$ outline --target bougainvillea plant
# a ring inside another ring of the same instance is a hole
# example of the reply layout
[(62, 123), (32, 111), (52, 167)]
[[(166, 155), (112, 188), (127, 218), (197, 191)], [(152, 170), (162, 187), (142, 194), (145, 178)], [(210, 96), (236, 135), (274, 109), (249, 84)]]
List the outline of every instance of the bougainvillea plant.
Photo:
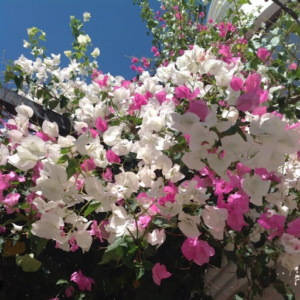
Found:
[[(8, 89), (10, 82), (17, 93), (71, 119), (73, 123), (67, 136), (60, 135), (57, 123), (45, 120), (41, 125), (32, 121), (34, 111), (26, 105), (17, 105), (15, 117), (2, 110), (0, 157), (0, 235), (2, 290), (4, 299), (214, 299), (210, 284), (206, 279), (211, 268), (221, 268), (226, 260), (235, 265), (237, 279), (249, 281), (247, 291), (233, 290), (233, 299), (255, 299), (256, 295), (264, 296), (264, 289), (272, 285), (285, 299), (295, 299), (292, 289), (277, 277), (276, 268), (281, 265), (291, 272), (300, 265), (300, 218), (299, 214), (300, 166), (300, 129), (298, 103), (300, 70), (296, 44), (291, 44), (288, 37), (299, 36), (298, 26), (290, 15), (284, 12), (270, 31), (262, 28), (253, 33), (254, 16), (245, 14), (239, 7), (248, 1), (238, 0), (222, 23), (205, 19), (207, 2), (163, 0), (160, 12), (153, 13), (146, 1), (135, 1), (142, 6), (142, 16), (153, 36), (153, 58), (132, 58), (131, 68), (138, 74), (132, 80), (99, 72), (96, 60), (91, 61), (88, 52), (92, 40), (83, 31), (83, 22), (72, 17), (70, 23), (74, 40), (71, 50), (64, 52), (71, 59), (68, 67), (60, 68), (60, 54), (47, 56), (39, 40), (45, 40), (45, 33), (37, 28), (28, 29), (29, 41), (24, 41), (24, 47), (30, 48), (35, 58), (31, 60), (22, 56), (7, 67), (4, 83)], [(297, 4), (292, 2), (288, 5), (295, 12), (299, 11)], [(96, 47), (91, 54), (94, 59), (101, 53)], [(88, 21), (91, 15), (85, 12), (83, 21)], [(237, 16), (230, 20), (233, 11)]]

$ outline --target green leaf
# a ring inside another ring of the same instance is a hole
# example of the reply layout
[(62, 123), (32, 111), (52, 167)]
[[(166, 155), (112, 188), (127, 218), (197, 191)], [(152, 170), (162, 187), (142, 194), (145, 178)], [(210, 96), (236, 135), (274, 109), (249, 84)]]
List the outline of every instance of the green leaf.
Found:
[(259, 38), (255, 38), (251, 40), (252, 44), (255, 49), (259, 49), (257, 48), (261, 47), (261, 40)]
[(28, 74), (25, 78), (27, 85), (30, 86), (30, 77)]
[(246, 298), (245, 294), (242, 292), (240, 292), (234, 295), (234, 300), (245, 300)]
[(84, 217), (88, 216), (89, 214), (93, 212), (98, 208), (100, 207), (101, 203), (102, 202), (96, 201), (92, 201), (87, 208), (84, 213)]
[(295, 296), (290, 286), (285, 284), (282, 280), (278, 279), (274, 282), (273, 286), (277, 291), (279, 294), (283, 295), (284, 300), (296, 300)]
[(22, 268), (24, 272), (35, 272), (41, 267), (42, 263), (36, 259), (34, 258), (34, 254), (26, 254), (22, 256), (16, 255), (16, 264)]
[(155, 216), (153, 220), (152, 219), (152, 223), (159, 227), (169, 227), (169, 223), (167, 219), (163, 217), (159, 216)]
[(144, 269), (147, 270), (152, 270), (152, 267), (153, 269), (154, 264), (148, 261), (143, 261), (142, 264)]
[(187, 4), (185, 0), (181, 0), (181, 2), (184, 8), (187, 9), (188, 9), (188, 8)]
[(71, 148), (62, 148), (60, 152), (62, 154), (68, 154), (69, 153), (69, 149)]
[(108, 246), (106, 251), (105, 252), (102, 257), (102, 261), (98, 264), (101, 264), (99, 265), (106, 264), (112, 260), (118, 261), (123, 253), (122, 245), (127, 245), (125, 244), (124, 243), (124, 237), (118, 237), (113, 244)]
[(120, 255), (117, 254), (116, 251), (108, 251), (110, 252), (106, 252), (103, 254), (102, 261), (98, 264), (103, 265), (101, 264), (106, 264), (112, 260), (118, 261), (120, 259)]
[(238, 16), (234, 16), (233, 20), (232, 21), (233, 24), (237, 24), (239, 20)]
[(138, 267), (135, 269), (136, 279), (137, 280), (138, 280), (144, 275), (145, 271), (146, 270), (142, 267)]
[(78, 296), (79, 297), (75, 299), (77, 300), (83, 300), (84, 299), (86, 295), (82, 293)]
[(270, 44), (274, 47), (277, 47), (280, 43), (280, 37), (276, 36), (274, 37), (270, 40)]
[(78, 162), (73, 158), (69, 160), (68, 165), (66, 169), (67, 177), (68, 181), (75, 173), (77, 173), (79, 166)]
[(62, 164), (69, 160), (69, 156), (68, 155), (65, 155), (61, 156), (57, 162), (57, 164)]
[(254, 265), (255, 273), (255, 275), (256, 273), (258, 277), (262, 272), (263, 270), (261, 263), (260, 265), (260, 262), (256, 261)]
[(19, 222), (17, 221), (22, 221), (26, 220), (27, 222), (27, 220), (24, 216), (20, 215), (18, 216), (14, 219), (8, 219), (8, 220), (4, 222), (3, 226), (5, 226), (9, 224)]
[(277, 291), (279, 294), (283, 295), (287, 294), (286, 293), (285, 283), (281, 280), (279, 279), (275, 281), (273, 285), (273, 286)]
[(64, 279), (59, 279), (56, 283), (56, 285), (64, 284), (68, 283), (68, 281)]
[(4, 79), (5, 83), (9, 82), (10, 80), (14, 79), (15, 75), (11, 72), (9, 67), (11, 66), (8, 66), (7, 69), (6, 73), (5, 71), (5, 75)]
[(35, 253), (36, 253), (36, 256), (40, 256), (39, 255), (46, 246), (49, 240), (44, 238), (39, 238), (39, 240), (38, 240)]
[(237, 277), (238, 279), (243, 278), (245, 278), (247, 274), (247, 270), (245, 268), (245, 264), (242, 262), (241, 262), (237, 264), (237, 273), (236, 271)]
[(239, 5), (250, 4), (252, 3), (248, 0), (239, 0), (237, 3)]
[(60, 107), (61, 109), (65, 107), (67, 107), (69, 100), (66, 96), (62, 95), (60, 97)]
[(49, 105), (48, 103), (50, 109), (52, 110), (57, 107), (58, 103), (59, 105), (59, 100), (56, 99), (56, 100), (49, 101)]
[(18, 75), (17, 77), (15, 74), (14, 81), (18, 89), (21, 89), (22, 88), (23, 80), (23, 76), (18, 77)]
[(37, 98), (39, 99), (43, 96), (44, 90), (40, 89), (39, 89), (36, 94), (37, 94)]

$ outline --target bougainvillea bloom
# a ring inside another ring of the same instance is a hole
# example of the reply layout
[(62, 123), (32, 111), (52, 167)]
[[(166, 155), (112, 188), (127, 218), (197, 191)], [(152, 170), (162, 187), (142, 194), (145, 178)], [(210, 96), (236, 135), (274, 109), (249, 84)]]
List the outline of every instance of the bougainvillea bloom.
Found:
[(95, 284), (94, 279), (87, 277), (82, 274), (81, 270), (78, 271), (80, 272), (74, 272), (71, 276), (70, 280), (76, 283), (81, 291), (87, 290), (90, 291), (92, 290), (92, 284)]
[(156, 263), (154, 267), (152, 269), (152, 276), (154, 281), (157, 285), (161, 285), (161, 280), (164, 279), (169, 278), (172, 274), (169, 272), (167, 270), (165, 265), (161, 265), (160, 263)]
[(189, 260), (194, 260), (195, 263), (201, 266), (204, 264), (209, 262), (209, 257), (215, 255), (215, 251), (206, 241), (200, 240), (197, 238), (187, 238), (183, 244), (181, 248), (183, 255)]

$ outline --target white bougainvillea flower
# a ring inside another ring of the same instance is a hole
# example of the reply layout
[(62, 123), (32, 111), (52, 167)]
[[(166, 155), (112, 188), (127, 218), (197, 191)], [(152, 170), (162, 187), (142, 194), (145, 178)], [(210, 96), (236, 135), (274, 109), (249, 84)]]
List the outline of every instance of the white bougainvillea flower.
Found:
[(121, 126), (111, 126), (104, 132), (103, 137), (104, 143), (108, 145), (109, 146), (113, 146), (120, 142), (121, 142), (122, 138), (121, 140), (122, 129), (123, 130)]
[(61, 234), (61, 229), (64, 225), (64, 222), (62, 218), (57, 214), (53, 212), (47, 212), (43, 214), (42, 215), (41, 219), (36, 222), (32, 224), (32, 228), (31, 233), (39, 237), (48, 239), (52, 239), (62, 244), (66, 242), (67, 238), (67, 237)]
[(158, 249), (164, 242), (166, 238), (166, 235), (164, 229), (158, 230), (160, 229), (155, 229), (152, 233), (148, 233), (147, 240), (148, 243), (154, 246), (155, 246), (156, 244)]
[(250, 202), (254, 204), (254, 205), (261, 206), (262, 204), (262, 200), (263, 196), (266, 196), (269, 190), (271, 183), (270, 181), (265, 181), (261, 179), (261, 177), (256, 174), (252, 176), (249, 175), (251, 174), (247, 174), (246, 173), (245, 178), (242, 182), (242, 186), (244, 190), (250, 198)]
[(34, 113), (31, 107), (22, 104), (22, 105), (17, 106), (15, 109), (18, 113), (22, 115), (28, 119), (32, 117)]
[(60, 136), (59, 135), (59, 130), (58, 126), (56, 122), (50, 122), (46, 120), (45, 120), (42, 125), (42, 129), (44, 133), (48, 135), (48, 136), (52, 138)]
[(173, 123), (172, 122), (171, 128), (179, 131), (185, 134), (190, 134), (192, 125), (197, 122), (199, 122), (200, 119), (196, 114), (189, 112), (182, 115), (177, 113), (172, 113), (171, 115)]
[(210, 228), (210, 232), (214, 237), (215, 239), (222, 240), (224, 235), (225, 221), (226, 221), (228, 217), (228, 213), (227, 209), (223, 208), (219, 208), (211, 206), (206, 205), (204, 210), (202, 212), (202, 217), (205, 224), (207, 226)]
[(135, 173), (131, 172), (123, 172), (115, 176), (115, 179), (116, 183), (125, 188), (125, 190), (124, 194), (128, 197), (130, 197), (131, 194), (138, 191), (139, 187), (139, 182), (138, 177)]
[(32, 154), (28, 149), (21, 146), (18, 146), (17, 149), (17, 153), (13, 155), (8, 157), (8, 162), (13, 165), (17, 168), (23, 171), (27, 171), (33, 168), (36, 164), (38, 160), (38, 157)]
[(178, 220), (180, 221), (178, 224), (179, 229), (180, 229), (185, 236), (192, 238), (198, 237), (200, 234), (200, 232), (197, 225), (201, 224), (200, 223), (200, 217), (198, 216), (192, 216), (181, 211), (178, 216)]
[(1, 144), (0, 147), (0, 165), (5, 165), (7, 162), (9, 154), (8, 148), (3, 144)]

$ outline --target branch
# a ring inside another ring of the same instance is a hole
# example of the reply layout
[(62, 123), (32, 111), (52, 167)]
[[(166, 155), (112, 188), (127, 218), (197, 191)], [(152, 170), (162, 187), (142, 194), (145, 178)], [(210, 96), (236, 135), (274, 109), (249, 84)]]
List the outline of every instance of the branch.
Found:
[(299, 100), (300, 102), (300, 95), (294, 95), (296, 96), (292, 96), (290, 99), (290, 100), (287, 101), (287, 104), (294, 104), (298, 102)]
[(276, 4), (284, 11), (288, 14), (296, 21), (299, 26), (300, 26), (300, 19), (299, 17), (294, 11), (287, 7), (278, 0), (271, 0)]

